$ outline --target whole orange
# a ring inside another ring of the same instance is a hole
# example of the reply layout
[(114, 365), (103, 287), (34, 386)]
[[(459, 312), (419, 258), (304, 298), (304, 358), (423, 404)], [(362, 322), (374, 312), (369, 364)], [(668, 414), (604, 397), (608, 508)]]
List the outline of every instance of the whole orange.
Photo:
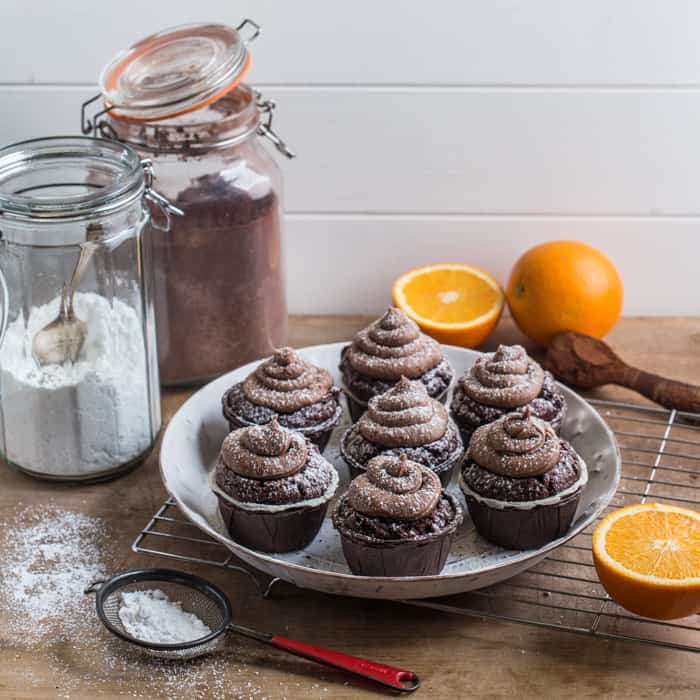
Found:
[(586, 244), (574, 241), (552, 241), (532, 247), (520, 257), (512, 270), (506, 289), (506, 298), (512, 316), (523, 333), (540, 345), (547, 345), (556, 334), (566, 331), (574, 331), (601, 338), (609, 332), (619, 317), (622, 305), (623, 289), (620, 277), (612, 262), (600, 251)]

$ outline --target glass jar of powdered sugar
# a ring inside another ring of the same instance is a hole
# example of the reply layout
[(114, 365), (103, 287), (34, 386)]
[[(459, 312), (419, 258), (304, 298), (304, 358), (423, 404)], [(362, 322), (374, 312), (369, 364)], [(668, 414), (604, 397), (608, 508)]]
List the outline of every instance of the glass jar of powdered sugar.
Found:
[[(168, 234), (145, 228), (151, 216), (145, 200), (153, 202), (161, 211), (154, 211), (154, 224), (166, 229), (172, 207), (151, 189), (151, 167), (130, 148), (112, 141), (78, 137), (59, 137), (24, 142), (0, 150), (0, 294), (3, 304), (0, 339), (0, 452), (7, 463), (31, 475), (60, 480), (93, 480), (109, 478), (139, 463), (150, 452), (161, 426), (160, 401), (152, 291), (151, 236)], [(66, 316), (81, 327), (80, 340), (72, 346), (72, 358), (62, 343)], [(64, 312), (58, 336), (55, 325), (47, 337), (52, 354), (36, 342), (37, 334), (58, 318), (62, 308)]]

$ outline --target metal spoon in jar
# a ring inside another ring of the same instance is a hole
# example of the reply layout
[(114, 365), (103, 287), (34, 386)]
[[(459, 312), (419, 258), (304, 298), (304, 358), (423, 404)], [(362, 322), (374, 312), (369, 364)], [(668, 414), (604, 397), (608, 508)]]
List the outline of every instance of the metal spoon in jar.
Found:
[(76, 316), (74, 309), (74, 295), (96, 248), (94, 242), (101, 237), (103, 230), (99, 224), (89, 224), (86, 233), (86, 243), (81, 246), (79, 258), (73, 271), (68, 291), (64, 283), (62, 290), (58, 317), (36, 333), (32, 342), (32, 354), (39, 365), (74, 363), (78, 358), (85, 342), (88, 330), (87, 323)]

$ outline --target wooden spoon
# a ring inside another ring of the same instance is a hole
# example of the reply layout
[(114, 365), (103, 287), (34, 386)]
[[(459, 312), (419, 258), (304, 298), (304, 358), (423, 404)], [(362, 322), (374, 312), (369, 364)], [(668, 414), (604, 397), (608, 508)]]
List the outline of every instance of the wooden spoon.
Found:
[(664, 407), (681, 411), (700, 412), (700, 387), (665, 378), (628, 365), (604, 342), (589, 336), (573, 332), (566, 332), (556, 336), (548, 348), (543, 364), (559, 379), (568, 384), (587, 389), (607, 384), (615, 384), (632, 389)]

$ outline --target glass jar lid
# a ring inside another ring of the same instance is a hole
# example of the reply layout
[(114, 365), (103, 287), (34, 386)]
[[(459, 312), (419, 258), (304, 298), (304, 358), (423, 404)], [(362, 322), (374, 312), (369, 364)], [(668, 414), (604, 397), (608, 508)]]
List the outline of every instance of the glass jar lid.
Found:
[[(249, 68), (251, 59), (246, 45), (259, 35), (259, 26), (251, 20), (247, 19), (236, 28), (217, 24), (193, 24), (166, 30), (146, 37), (119, 54), (102, 71), (99, 81), (106, 108), (110, 111), (110, 116), (138, 121), (152, 121), (177, 116), (200, 108), (217, 100), (236, 86), (242, 79)], [(245, 38), (242, 33), (246, 26), (253, 30), (251, 36)]]

